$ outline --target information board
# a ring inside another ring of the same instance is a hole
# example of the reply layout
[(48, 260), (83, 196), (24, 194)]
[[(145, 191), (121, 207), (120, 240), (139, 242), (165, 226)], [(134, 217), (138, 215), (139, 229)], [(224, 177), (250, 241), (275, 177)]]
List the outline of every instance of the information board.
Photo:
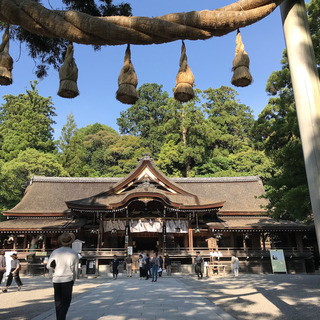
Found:
[(273, 273), (279, 272), (283, 273), (283, 272), (287, 273), (285, 258), (284, 253), (282, 249), (279, 249), (275, 250), (270, 250), (270, 256), (272, 267)]

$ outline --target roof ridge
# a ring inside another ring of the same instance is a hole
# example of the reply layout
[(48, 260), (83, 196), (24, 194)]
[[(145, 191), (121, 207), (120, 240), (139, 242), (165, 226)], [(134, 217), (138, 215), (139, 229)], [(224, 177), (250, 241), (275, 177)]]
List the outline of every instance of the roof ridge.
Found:
[(184, 178), (181, 177), (177, 178), (169, 178), (172, 180), (176, 182), (197, 182), (201, 183), (208, 182), (259, 182), (261, 181), (260, 177), (258, 175), (254, 176), (250, 176), (230, 177), (196, 177), (190, 178), (192, 177)]
[(37, 176), (33, 176), (31, 179), (30, 183), (37, 182), (117, 182), (121, 180), (123, 178), (113, 177), (57, 177)]
[[(187, 177), (189, 178), (181, 177), (166, 177), (170, 180), (177, 182), (191, 182), (195, 183), (196, 182), (202, 183), (207, 182), (256, 182), (261, 180), (259, 176), (241, 176), (239, 177)], [(58, 177), (38, 176), (34, 176), (31, 178), (31, 182), (78, 182), (76, 181), (83, 182), (117, 182), (121, 181), (124, 177)]]

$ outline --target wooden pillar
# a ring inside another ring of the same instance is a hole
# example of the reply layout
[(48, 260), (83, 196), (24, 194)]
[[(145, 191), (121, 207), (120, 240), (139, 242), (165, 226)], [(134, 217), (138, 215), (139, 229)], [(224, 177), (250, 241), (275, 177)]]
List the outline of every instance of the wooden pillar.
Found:
[(319, 79), (314, 52), (309, 29), (304, 0), (285, 0), (280, 6), (288, 57), (293, 88), (297, 112), (307, 176), (315, 227), (317, 236), (318, 248), (320, 251), (320, 152), (320, 86)]
[(103, 220), (101, 216), (100, 215), (99, 222), (98, 239), (97, 243), (97, 247), (98, 251), (100, 251), (102, 247), (102, 239), (104, 231), (103, 226)]
[(298, 252), (303, 252), (303, 245), (302, 234), (297, 232), (295, 234), (297, 249)]
[(24, 250), (27, 249), (27, 235), (26, 234), (24, 235), (23, 248)]
[(43, 235), (42, 247), (42, 251), (45, 251), (46, 249), (46, 237), (47, 236)]
[(193, 249), (193, 232), (192, 228), (189, 227), (188, 232), (189, 247), (189, 251), (191, 251), (192, 253)]
[(186, 250), (188, 246), (188, 234), (185, 233), (184, 236), (184, 249)]

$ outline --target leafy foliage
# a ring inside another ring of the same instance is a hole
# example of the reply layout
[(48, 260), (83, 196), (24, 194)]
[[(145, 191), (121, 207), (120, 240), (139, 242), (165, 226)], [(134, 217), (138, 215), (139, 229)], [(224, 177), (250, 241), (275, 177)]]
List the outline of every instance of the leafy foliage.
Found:
[(5, 103), (0, 106), (0, 160), (9, 161), (18, 156), (19, 152), (29, 148), (33, 148), (45, 152), (52, 152), (56, 149), (53, 139), (53, 129), (52, 125), (55, 123), (53, 119), (55, 115), (54, 108), (50, 97), (46, 98), (40, 96), (36, 88), (37, 82), (33, 82), (30, 89), (26, 90), (26, 94), (19, 94), (18, 96), (8, 95), (4, 96)]
[(266, 89), (273, 97), (269, 98), (269, 103), (261, 113), (254, 126), (253, 133), (256, 140), (256, 145), (259, 149), (264, 150), (268, 156), (272, 159), (275, 165), (275, 173), (266, 183), (267, 196), (270, 202), (268, 206), (269, 211), (274, 217), (292, 219), (304, 219), (310, 215), (311, 211), (311, 207), (302, 151), (300, 136), (293, 93), (286, 51), (284, 51), (282, 61), (282, 70), (273, 72), (269, 78)]
[(28, 183), (32, 175), (57, 176), (66, 176), (67, 173), (59, 162), (56, 155), (50, 153), (46, 153), (30, 148), (20, 152), (16, 158), (2, 164), (1, 168), (0, 183), (0, 207), (4, 210), (13, 207), (19, 202)]

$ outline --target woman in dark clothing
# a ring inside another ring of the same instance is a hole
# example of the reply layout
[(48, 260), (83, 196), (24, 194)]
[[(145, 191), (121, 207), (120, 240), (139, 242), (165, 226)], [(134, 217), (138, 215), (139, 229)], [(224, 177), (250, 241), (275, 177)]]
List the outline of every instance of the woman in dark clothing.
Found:
[(163, 259), (160, 255), (159, 257), (159, 270), (158, 274), (159, 272), (159, 277), (163, 276), (162, 275), (163, 265)]
[(3, 277), (6, 271), (6, 263), (5, 254), (5, 250), (1, 250), (0, 253), (0, 285), (1, 285)]
[(119, 260), (118, 260), (116, 255), (114, 255), (114, 259), (112, 261), (113, 278), (114, 280), (117, 279), (118, 271), (119, 264)]
[(140, 253), (138, 261), (139, 265), (140, 277), (140, 281), (145, 275), (145, 271), (144, 266), (145, 268), (144, 264), (145, 262), (142, 255)]
[(145, 272), (146, 280), (148, 280), (149, 279), (151, 275), (150, 274), (150, 257), (148, 253), (146, 254), (145, 263)]

